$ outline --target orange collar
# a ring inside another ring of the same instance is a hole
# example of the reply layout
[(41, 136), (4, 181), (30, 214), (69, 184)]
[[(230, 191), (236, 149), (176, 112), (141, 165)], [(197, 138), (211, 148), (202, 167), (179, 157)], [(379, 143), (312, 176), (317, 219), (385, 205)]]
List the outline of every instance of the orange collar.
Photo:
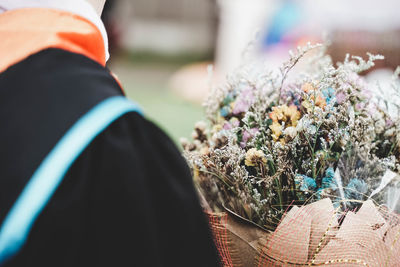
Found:
[(47, 48), (57, 48), (84, 55), (104, 66), (106, 61), (104, 44), (101, 33), (96, 26), (86, 19), (74, 14), (59, 10), (39, 8), (25, 8), (5, 12), (0, 15), (0, 34), (1, 38), (0, 45), (0, 72), (15, 64), (29, 56)]

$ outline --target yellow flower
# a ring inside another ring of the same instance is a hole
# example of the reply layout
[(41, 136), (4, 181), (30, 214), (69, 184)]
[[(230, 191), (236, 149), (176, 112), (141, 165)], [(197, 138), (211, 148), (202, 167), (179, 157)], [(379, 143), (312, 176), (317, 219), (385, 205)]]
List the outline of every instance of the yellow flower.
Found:
[(311, 112), (312, 108), (312, 107), (311, 103), (307, 100), (305, 100), (302, 102), (302, 106), (308, 111), (306, 112)]
[(274, 111), (270, 113), (269, 114), (269, 118), (274, 122), (278, 122), (278, 117), (275, 111)]
[(240, 122), (236, 117), (232, 117), (229, 122), (232, 124), (235, 124), (236, 122), (239, 123)]
[(213, 126), (212, 132), (216, 133), (222, 130), (223, 128), (221, 124), (217, 124)]
[(292, 105), (288, 107), (287, 105), (280, 105), (282, 106), (273, 107), (272, 110), (273, 110), (269, 115), (269, 116), (272, 120), (274, 122), (278, 123), (283, 121), (285, 122), (289, 122), (288, 125), (292, 125), (295, 126), (300, 118), (301, 114), (300, 113), (295, 105)]
[(279, 140), (280, 136), (281, 136), (284, 129), (280, 123), (285, 122), (285, 127), (295, 127), (297, 124), (301, 116), (301, 113), (300, 113), (295, 105), (288, 106), (286, 105), (282, 105), (280, 106), (274, 107), (273, 106), (272, 111), (269, 115), (273, 122), (269, 127), (270, 128), (272, 132), (272, 136), (275, 141)]
[(257, 148), (252, 148), (246, 152), (245, 161), (245, 165), (248, 166), (256, 166), (261, 163), (265, 164), (267, 161), (263, 152), (263, 151), (255, 149)]
[[(312, 84), (308, 83), (304, 83), (301, 88), (302, 90), (310, 95), (310, 99), (314, 101), (316, 106), (323, 108), (327, 105), (326, 102), (325, 98), (321, 95), (321, 93), (316, 91), (317, 89)], [(313, 105), (311, 105), (308, 100), (307, 102), (303, 101), (302, 105), (306, 108), (309, 113)], [(311, 93), (309, 92), (314, 91), (316, 92)], [(315, 98), (316, 95), (316, 100)]]
[(272, 132), (272, 136), (275, 141), (278, 140), (282, 133), (282, 125), (277, 122), (273, 122), (269, 127), (270, 128)]
[(287, 112), (286, 116), (288, 116), (292, 126), (296, 126), (297, 125), (297, 121), (300, 119), (301, 115), (296, 106), (295, 105), (291, 105), (291, 106), (287, 108)]
[(284, 106), (277, 106), (272, 108), (272, 112), (269, 115), (271, 119), (275, 122), (281, 121), (285, 119), (284, 112), (285, 106), (287, 105), (282, 105)]
[(315, 89), (312, 84), (308, 83), (304, 83), (301, 88), (304, 92), (308, 93), (313, 90), (315, 90)]
[[(316, 100), (315, 101), (315, 106), (317, 106), (323, 109), (324, 109), (327, 104), (326, 105), (326, 100), (320, 95), (318, 95)], [(302, 105), (305, 109), (306, 107), (307, 112), (311, 112), (313, 107), (311, 103), (307, 100), (304, 100), (302, 103)], [(311, 96), (311, 100), (314, 100), (314, 96)]]
[(324, 108), (326, 105), (326, 101), (324, 97), (323, 97), (319, 94), (317, 97), (316, 102), (315, 100), (315, 105), (321, 108)]

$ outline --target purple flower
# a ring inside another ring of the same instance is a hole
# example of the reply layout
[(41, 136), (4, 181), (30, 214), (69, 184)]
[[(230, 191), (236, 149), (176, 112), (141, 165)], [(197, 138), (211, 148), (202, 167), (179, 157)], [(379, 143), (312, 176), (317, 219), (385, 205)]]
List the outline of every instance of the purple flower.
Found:
[(242, 137), (242, 141), (241, 141), (240, 145), (243, 149), (246, 146), (247, 142), (251, 137), (251, 135), (246, 129), (243, 133)]
[(230, 120), (230, 122), (233, 127), (238, 127), (240, 124), (239, 120), (234, 117)]
[(346, 94), (343, 92), (339, 92), (336, 96), (336, 101), (338, 104), (342, 104), (346, 99)]
[(230, 122), (226, 121), (224, 122), (223, 127), (224, 130), (231, 130), (231, 129), (239, 126), (240, 124), (239, 120), (235, 117), (233, 117), (228, 121)]
[(240, 145), (243, 149), (246, 146), (248, 141), (255, 135), (259, 132), (259, 129), (257, 128), (253, 128), (248, 131), (246, 129), (243, 133), (242, 138), (242, 142), (241, 140)]
[(253, 137), (255, 135), (259, 132), (259, 129), (257, 128), (253, 128), (251, 129), (250, 130), (250, 131)]
[(250, 88), (243, 90), (239, 95), (234, 105), (233, 112), (235, 115), (245, 112), (247, 112), (250, 107), (254, 102), (254, 95), (251, 88)]
[(365, 103), (359, 102), (361, 103), (357, 103), (355, 106), (357, 110), (361, 110), (361, 109), (365, 108)]
[(225, 122), (223, 126), (223, 129), (226, 130), (231, 130), (232, 129), (232, 125), (228, 122)]

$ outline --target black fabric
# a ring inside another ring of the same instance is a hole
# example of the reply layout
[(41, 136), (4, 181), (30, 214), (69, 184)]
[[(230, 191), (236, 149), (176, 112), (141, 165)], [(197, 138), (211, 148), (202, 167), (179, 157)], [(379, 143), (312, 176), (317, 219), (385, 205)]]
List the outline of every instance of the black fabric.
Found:
[[(129, 113), (117, 120), (95, 139), (72, 166), (52, 198), (33, 226), (27, 242), (18, 255), (8, 262), (5, 266), (219, 266), (217, 255), (206, 220), (199, 205), (188, 168), (176, 147), (164, 133), (151, 123), (136, 113)], [(25, 185), (43, 159), (76, 120), (101, 101), (111, 96), (123, 94), (118, 85), (106, 69), (84, 56), (57, 49), (48, 49), (33, 55), (0, 74), (0, 122), (3, 127), (0, 133), (1, 161), (0, 192), (0, 221), (2, 221)]]

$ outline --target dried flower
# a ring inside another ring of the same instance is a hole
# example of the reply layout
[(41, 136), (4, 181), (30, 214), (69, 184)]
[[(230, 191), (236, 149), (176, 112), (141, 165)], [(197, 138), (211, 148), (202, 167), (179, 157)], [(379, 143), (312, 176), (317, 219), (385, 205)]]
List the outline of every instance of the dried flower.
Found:
[[(324, 97), (320, 94), (318, 94), (315, 100), (315, 105), (321, 108), (324, 108), (327, 104), (327, 103)], [(314, 96), (311, 96), (311, 99), (314, 100)]]
[(225, 117), (229, 115), (231, 111), (231, 108), (228, 106), (223, 106), (220, 110), (220, 115), (223, 117)]
[(304, 92), (309, 93), (314, 90), (315, 90), (315, 89), (311, 83), (304, 83), (301, 88)]
[(279, 139), (282, 133), (282, 128), (281, 124), (277, 122), (273, 122), (269, 127), (271, 129), (272, 133), (272, 135), (271, 135), (275, 141)]
[(296, 173), (295, 180), (296, 188), (301, 191), (307, 194), (309, 193), (313, 193), (317, 186), (315, 181), (316, 180), (312, 178), (305, 175), (297, 174)]
[(198, 121), (195, 125), (195, 129), (199, 129), (200, 131), (205, 132), (206, 130), (207, 124), (203, 121)]
[(253, 128), (249, 130), (244, 130), (241, 143), (240, 144), (240, 145), (243, 149), (247, 144), (247, 143), (249, 140), (250, 139), (259, 132), (259, 129), (257, 128)]
[(340, 105), (345, 102), (346, 98), (346, 94), (343, 92), (339, 92), (336, 96), (336, 102)]
[(287, 127), (284, 131), (285, 140), (288, 141), (289, 141), (295, 138), (297, 134), (297, 131), (295, 127), (291, 126), (289, 127)]
[(323, 90), (322, 89), (322, 93), (324, 97), (327, 104), (330, 104), (331, 102), (335, 102), (336, 99), (335, 94), (335, 90), (331, 87), (328, 88)]
[(185, 138), (181, 137), (179, 140), (180, 143), (183, 148), (186, 149), (186, 148), (189, 144), (189, 142), (187, 138)]
[(220, 125), (222, 124), (217, 124), (213, 126), (212, 132), (215, 133), (221, 131), (223, 128), (224, 127)]
[[(199, 188), (215, 211), (225, 207), (261, 226), (275, 227), (272, 222), (278, 222), (285, 210), (293, 201), (297, 203), (313, 202), (326, 197), (331, 198), (335, 207), (340, 208), (345, 198), (365, 199), (365, 195), (378, 185), (385, 168), (400, 173), (400, 106), (398, 116), (391, 116), (387, 107), (392, 100), (372, 95), (370, 87), (358, 73), (371, 67), (380, 56), (369, 55), (369, 59), (365, 61), (361, 58), (348, 56), (343, 63), (337, 65), (321, 50), (301, 76), (293, 75), (289, 82), (287, 78), (289, 72), (306, 52), (316, 47), (309, 45), (304, 48), (299, 48), (278, 71), (257, 70), (256, 64), (244, 66), (228, 78), (224, 86), (213, 89), (205, 104), (208, 123), (196, 124), (192, 142), (183, 141), (184, 154), (198, 179)], [(396, 83), (392, 86), (397, 89), (400, 99), (400, 84)], [(382, 195), (374, 199), (380, 203), (385, 201)], [(336, 171), (341, 175), (335, 176)]]
[(281, 105), (281, 106), (274, 107), (273, 106), (272, 111), (269, 115), (273, 122), (281, 122), (279, 121), (287, 122), (289, 126), (290, 125), (296, 126), (297, 122), (300, 118), (301, 114), (300, 113), (297, 109), (297, 106), (293, 105), (289, 106), (285, 105)]
[(245, 157), (245, 165), (248, 166), (256, 166), (260, 164), (265, 164), (267, 161), (264, 154), (261, 150), (257, 150), (256, 148), (251, 148), (253, 149), (248, 150)]
[(234, 105), (232, 113), (236, 115), (243, 112), (247, 112), (250, 106), (253, 104), (254, 100), (254, 96), (252, 91), (253, 90), (249, 88), (247, 89), (242, 91), (238, 97)]

